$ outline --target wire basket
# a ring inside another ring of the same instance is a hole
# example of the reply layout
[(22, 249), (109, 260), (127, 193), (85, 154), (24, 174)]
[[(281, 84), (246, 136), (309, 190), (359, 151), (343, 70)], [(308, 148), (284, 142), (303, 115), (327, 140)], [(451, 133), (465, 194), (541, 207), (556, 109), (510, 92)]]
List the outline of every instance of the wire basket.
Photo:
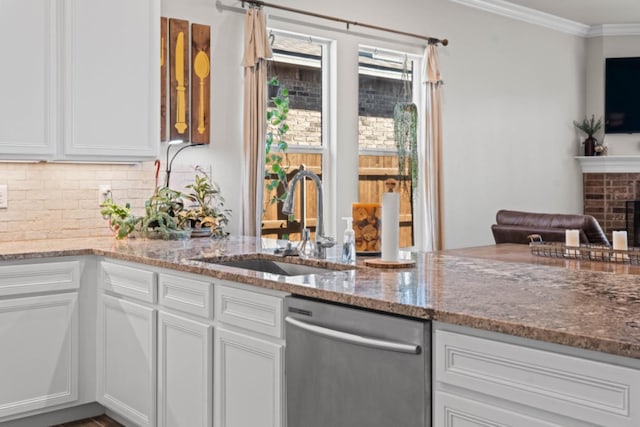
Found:
[(536, 256), (593, 261), (622, 263), (636, 265), (640, 265), (640, 248), (636, 247), (631, 247), (626, 250), (615, 250), (608, 246), (601, 245), (583, 244), (577, 247), (572, 246), (568, 246), (563, 243), (555, 242), (544, 242), (540, 240), (530, 242), (531, 253)]

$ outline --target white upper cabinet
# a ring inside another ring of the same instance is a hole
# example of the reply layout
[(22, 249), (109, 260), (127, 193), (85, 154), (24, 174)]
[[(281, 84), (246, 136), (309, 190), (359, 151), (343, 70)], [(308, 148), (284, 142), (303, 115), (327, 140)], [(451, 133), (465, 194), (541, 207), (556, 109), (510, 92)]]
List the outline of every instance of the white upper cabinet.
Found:
[(0, 96), (0, 159), (43, 159), (52, 157), (58, 143), (57, 112), (57, 33), (57, 0), (1, 0), (0, 5), (0, 51), (3, 55), (0, 77), (2, 88)]
[(0, 160), (138, 161), (156, 159), (159, 148), (159, 34), (160, 0), (1, 0), (0, 5), (0, 47), (3, 57), (0, 73)]
[(66, 159), (106, 159), (123, 161), (153, 158), (157, 155), (159, 144), (159, 49), (160, 5), (158, 0), (65, 0), (64, 7), (65, 31), (65, 47), (64, 76), (65, 84), (64, 133), (63, 153)]

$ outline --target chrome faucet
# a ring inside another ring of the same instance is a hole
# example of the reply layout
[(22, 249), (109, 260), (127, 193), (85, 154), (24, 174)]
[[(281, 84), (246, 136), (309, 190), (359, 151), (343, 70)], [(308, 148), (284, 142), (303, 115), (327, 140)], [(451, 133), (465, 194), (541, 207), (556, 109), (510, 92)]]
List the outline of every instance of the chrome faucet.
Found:
[(282, 213), (286, 215), (291, 215), (294, 211), (294, 194), (297, 183), (307, 177), (312, 179), (316, 186), (317, 190), (317, 216), (316, 239), (316, 257), (322, 259), (326, 259), (326, 249), (334, 246), (336, 242), (333, 238), (324, 235), (323, 216), (323, 193), (321, 180), (316, 174), (311, 171), (307, 170), (303, 163), (296, 174), (291, 181), (288, 187), (288, 192), (283, 204)]

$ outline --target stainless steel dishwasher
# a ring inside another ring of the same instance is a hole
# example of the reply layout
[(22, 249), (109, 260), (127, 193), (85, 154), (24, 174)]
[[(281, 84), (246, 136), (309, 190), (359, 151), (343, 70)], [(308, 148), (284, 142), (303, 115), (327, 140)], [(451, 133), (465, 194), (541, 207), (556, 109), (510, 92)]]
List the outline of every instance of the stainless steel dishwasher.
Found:
[(431, 408), (430, 363), (430, 323), (294, 297), (286, 297), (286, 330), (285, 371), (287, 392), (287, 427), (430, 427)]

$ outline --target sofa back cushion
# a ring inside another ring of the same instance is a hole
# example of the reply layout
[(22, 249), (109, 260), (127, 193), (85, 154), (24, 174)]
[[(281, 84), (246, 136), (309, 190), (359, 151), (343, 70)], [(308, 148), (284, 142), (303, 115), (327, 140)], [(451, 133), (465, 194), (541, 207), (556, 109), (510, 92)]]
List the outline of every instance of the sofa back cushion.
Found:
[(492, 229), (496, 243), (528, 243), (528, 234), (540, 234), (544, 241), (565, 242), (565, 229), (580, 229), (580, 239), (582, 243), (600, 244), (610, 246), (609, 242), (598, 222), (593, 216), (587, 215), (538, 213), (506, 210), (499, 210), (496, 217), (497, 224), (493, 225)]

